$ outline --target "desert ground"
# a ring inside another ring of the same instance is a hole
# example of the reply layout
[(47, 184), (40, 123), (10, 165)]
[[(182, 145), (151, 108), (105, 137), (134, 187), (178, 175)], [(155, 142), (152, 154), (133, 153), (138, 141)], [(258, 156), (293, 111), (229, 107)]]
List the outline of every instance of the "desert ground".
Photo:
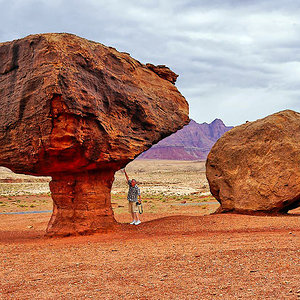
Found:
[(112, 203), (116, 220), (121, 223), (117, 231), (84, 236), (75, 236), (63, 238), (49, 238), (44, 236), (47, 223), (51, 215), (52, 203), (48, 183), (51, 178), (17, 175), (4, 168), (0, 169), (0, 299), (300, 299), (300, 208), (290, 211), (288, 215), (274, 216), (255, 216), (231, 214), (213, 214), (219, 206), (217, 201), (210, 195), (205, 175), (205, 162), (161, 161), (151, 161), (135, 160), (126, 167), (129, 176), (136, 179), (141, 189), (145, 212), (141, 215), (142, 225), (136, 226), (127, 224), (131, 221), (127, 212), (126, 185), (123, 173), (117, 171), (112, 191)]

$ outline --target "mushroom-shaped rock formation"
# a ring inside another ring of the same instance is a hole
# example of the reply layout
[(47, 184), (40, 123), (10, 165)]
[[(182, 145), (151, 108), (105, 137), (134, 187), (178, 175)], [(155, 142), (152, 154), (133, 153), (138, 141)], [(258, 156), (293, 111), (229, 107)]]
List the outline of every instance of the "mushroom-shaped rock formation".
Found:
[(286, 110), (256, 121), (237, 126), (226, 133), (218, 140), (209, 153), (206, 164), (206, 173), (211, 192), (221, 205), (221, 213), (230, 211), (250, 214), (265, 213), (269, 214), (284, 213), (300, 205), (300, 114), (290, 110)]
[[(187, 102), (174, 85), (174, 76), (163, 76), (132, 58), (126, 53), (121, 53), (113, 48), (69, 34), (39, 34), (29, 36), (22, 39), (0, 44), (0, 164), (18, 173), (52, 176), (50, 187), (54, 204), (53, 214), (47, 229), (48, 235), (62, 235), (107, 230), (116, 224), (110, 202), (110, 194), (114, 173), (159, 140), (183, 127), (189, 121)], [(158, 68), (168, 74), (165, 68)]]

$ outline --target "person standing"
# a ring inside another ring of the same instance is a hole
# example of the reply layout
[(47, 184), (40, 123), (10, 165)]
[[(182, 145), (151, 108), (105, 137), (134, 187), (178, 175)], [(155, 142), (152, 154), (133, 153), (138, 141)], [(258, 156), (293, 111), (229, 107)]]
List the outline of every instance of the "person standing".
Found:
[(131, 214), (133, 221), (129, 224), (133, 225), (137, 225), (141, 224), (141, 222), (139, 218), (138, 207), (138, 203), (141, 203), (141, 195), (139, 187), (138, 187), (135, 179), (129, 180), (129, 178), (127, 174), (125, 169), (123, 169), (129, 188), (127, 198), (129, 207), (129, 211)]

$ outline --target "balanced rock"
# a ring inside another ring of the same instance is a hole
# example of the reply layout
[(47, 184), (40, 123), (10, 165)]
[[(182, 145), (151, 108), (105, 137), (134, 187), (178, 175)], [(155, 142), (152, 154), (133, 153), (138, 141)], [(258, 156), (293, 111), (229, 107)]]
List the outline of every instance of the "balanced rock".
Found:
[[(48, 235), (82, 233), (111, 228), (115, 223), (110, 201), (110, 192), (115, 172), (121, 168), (154, 143), (176, 131), (188, 123), (188, 104), (174, 85), (174, 76), (161, 76), (125, 53), (121, 53), (113, 48), (69, 34), (39, 34), (29, 36), (22, 39), (0, 44), (0, 164), (18, 173), (53, 176), (50, 187), (54, 204), (53, 214), (47, 229)], [(160, 68), (167, 74), (173, 74), (164, 68)]]
[(218, 140), (209, 153), (206, 164), (206, 173), (211, 192), (221, 205), (221, 211), (226, 212), (231, 211), (241, 213), (283, 213), (300, 206), (300, 114), (290, 110), (286, 110), (256, 121), (237, 126), (226, 133)]

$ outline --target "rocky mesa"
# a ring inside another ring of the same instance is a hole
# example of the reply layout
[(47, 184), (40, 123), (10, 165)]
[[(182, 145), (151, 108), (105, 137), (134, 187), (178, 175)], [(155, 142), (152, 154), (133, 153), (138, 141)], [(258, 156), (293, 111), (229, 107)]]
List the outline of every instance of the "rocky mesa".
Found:
[(206, 160), (208, 154), (214, 144), (224, 133), (233, 128), (230, 126), (225, 126), (222, 120), (216, 118), (213, 122), (200, 124), (191, 119), (190, 123), (171, 135), (160, 141), (155, 145), (154, 145), (148, 150), (142, 153), (138, 158), (141, 159), (152, 159), (175, 160)]
[(52, 176), (50, 187), (54, 204), (53, 214), (47, 229), (48, 235), (83, 233), (112, 228), (115, 224), (110, 202), (110, 192), (115, 172), (121, 168), (154, 143), (176, 131), (188, 123), (188, 104), (174, 85), (177, 75), (165, 66), (143, 65), (126, 53), (121, 53), (113, 48), (69, 34), (37, 34), (13, 41), (0, 44), (0, 165), (7, 167), (17, 173)]

